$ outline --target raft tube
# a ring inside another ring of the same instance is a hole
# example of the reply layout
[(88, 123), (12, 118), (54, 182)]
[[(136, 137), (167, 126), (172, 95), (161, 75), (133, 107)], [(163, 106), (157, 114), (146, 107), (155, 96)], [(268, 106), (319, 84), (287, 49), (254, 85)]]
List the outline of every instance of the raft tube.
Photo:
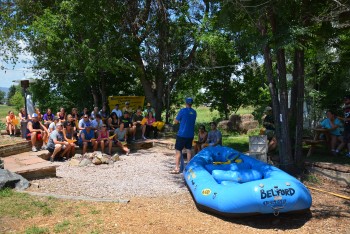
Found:
[(273, 214), (308, 211), (312, 203), (311, 195), (308, 189), (297, 179), (283, 171), (273, 166), (257, 160), (233, 149), (227, 147), (217, 146), (215, 147), (208, 147), (199, 152), (186, 166), (183, 175), (187, 185), (194, 199), (197, 206), (200, 210), (212, 212), (224, 216), (230, 217), (245, 216), (261, 214)]

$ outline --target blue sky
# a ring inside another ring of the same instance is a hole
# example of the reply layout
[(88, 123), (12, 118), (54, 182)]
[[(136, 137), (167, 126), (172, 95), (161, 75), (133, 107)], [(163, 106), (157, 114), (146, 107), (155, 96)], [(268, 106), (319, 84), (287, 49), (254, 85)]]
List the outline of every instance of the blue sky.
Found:
[(5, 70), (0, 70), (0, 87), (4, 87), (9, 88), (10, 86), (16, 84), (12, 81), (16, 80), (20, 80), (23, 78), (33, 78), (34, 74), (32, 70), (27, 68), (29, 66), (26, 64), (20, 63), (15, 66), (15, 68), (13, 68), (13, 64), (7, 64), (3, 62), (2, 63), (2, 64), (5, 68)]
[[(34, 78), (36, 77), (30, 67), (34, 60), (32, 56), (33, 55), (31, 55), (27, 53), (22, 53), (18, 55), (18, 61), (16, 65), (11, 63), (9, 64), (4, 62), (0, 54), (0, 67), (2, 67), (5, 69), (0, 69), (0, 87), (4, 87), (9, 88), (11, 85), (16, 84), (12, 81), (16, 80), (20, 80), (26, 78)], [(23, 49), (24, 46), (23, 43), (19, 42)], [(26, 60), (26, 63), (22, 62)]]

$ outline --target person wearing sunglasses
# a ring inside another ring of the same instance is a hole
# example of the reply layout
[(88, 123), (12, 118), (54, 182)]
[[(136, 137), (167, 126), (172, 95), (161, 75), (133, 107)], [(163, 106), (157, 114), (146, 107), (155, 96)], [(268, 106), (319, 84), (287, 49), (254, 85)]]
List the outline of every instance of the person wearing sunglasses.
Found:
[(87, 123), (91, 124), (89, 118), (90, 117), (86, 114), (84, 114), (83, 117), (79, 122), (78, 126), (78, 130), (80, 131), (84, 129), (85, 129)]

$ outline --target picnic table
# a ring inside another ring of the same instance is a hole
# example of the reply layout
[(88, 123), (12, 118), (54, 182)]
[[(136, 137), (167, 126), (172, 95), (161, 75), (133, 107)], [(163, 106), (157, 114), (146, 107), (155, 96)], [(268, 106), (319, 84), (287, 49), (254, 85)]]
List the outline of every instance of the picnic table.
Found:
[[(321, 145), (326, 145), (329, 149), (330, 145), (330, 134), (328, 129), (322, 128), (314, 128), (312, 129), (313, 135), (313, 139), (311, 140), (307, 140), (304, 142), (308, 145), (310, 145), (309, 152), (308, 150), (307, 157), (308, 157), (312, 154), (316, 146)], [(320, 139), (321, 134), (324, 134), (325, 136), (324, 138)]]

